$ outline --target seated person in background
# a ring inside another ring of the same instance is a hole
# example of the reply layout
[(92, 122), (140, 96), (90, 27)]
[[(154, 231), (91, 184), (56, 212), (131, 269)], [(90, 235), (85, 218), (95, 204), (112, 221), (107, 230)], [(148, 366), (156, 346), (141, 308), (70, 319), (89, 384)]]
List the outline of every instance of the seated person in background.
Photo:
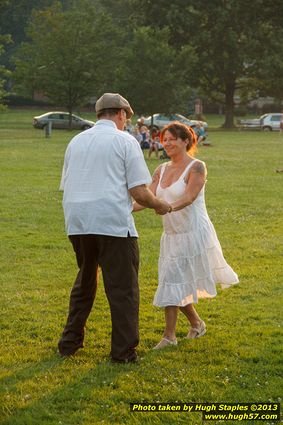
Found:
[(140, 129), (140, 132), (142, 136), (141, 147), (142, 149), (146, 149), (150, 148), (150, 142), (149, 144), (150, 135), (149, 131), (147, 127), (148, 126), (143, 125)]
[(131, 119), (127, 119), (125, 125), (125, 132), (126, 130), (129, 134), (133, 135), (134, 128), (132, 124)]
[(159, 145), (160, 139), (160, 132), (159, 130), (154, 128), (151, 132), (149, 144), (150, 144), (148, 155), (148, 160), (153, 152), (155, 152), (156, 158), (158, 158)]
[(204, 127), (200, 124), (202, 123), (197, 123), (195, 127), (193, 128), (196, 134), (197, 138), (197, 144), (200, 145), (201, 145), (204, 140), (206, 139), (206, 135)]
[(140, 117), (137, 121), (137, 124), (136, 125), (138, 126), (139, 130), (141, 130), (142, 126), (146, 125), (144, 123), (144, 117)]
[(133, 135), (139, 143), (141, 146), (141, 143), (143, 139), (143, 138), (137, 125), (134, 129)]

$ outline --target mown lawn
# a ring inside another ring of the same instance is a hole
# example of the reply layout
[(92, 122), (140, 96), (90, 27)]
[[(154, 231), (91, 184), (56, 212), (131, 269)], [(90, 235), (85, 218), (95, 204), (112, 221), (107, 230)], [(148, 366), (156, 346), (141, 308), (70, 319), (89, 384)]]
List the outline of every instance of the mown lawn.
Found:
[[(283, 175), (274, 171), (283, 165), (283, 135), (277, 133), (213, 131), (210, 136), (213, 147), (201, 147), (197, 156), (206, 162), (208, 169), (206, 195), (208, 211), (217, 231), (226, 259), (240, 276), (239, 286), (220, 292), (215, 299), (198, 303), (198, 311), (207, 323), (208, 331), (205, 337), (192, 341), (185, 340), (187, 324), (181, 315), (178, 324), (178, 347), (154, 353), (151, 349), (159, 340), (163, 329), (163, 311), (151, 305), (157, 282), (157, 266), (161, 221), (152, 211), (142, 211), (135, 216), (140, 238), (141, 263), (140, 270), (140, 287), (141, 293), (139, 363), (131, 365), (112, 365), (108, 359), (111, 332), (109, 311), (101, 280), (95, 304), (87, 325), (85, 348), (70, 359), (63, 360), (57, 356), (57, 342), (66, 318), (69, 294), (76, 272), (76, 265), (70, 244), (65, 235), (60, 193), (58, 189), (65, 148), (72, 134), (66, 131), (53, 131), (51, 139), (45, 139), (43, 131), (32, 129), (30, 123), (34, 113), (14, 111), (0, 115), (1, 224), (1, 287), (0, 404), (0, 423), (6, 425), (51, 424), (75, 425), (112, 424), (203, 424), (201, 413), (131, 413), (129, 402), (280, 402), (282, 331), (282, 232), (283, 200), (282, 193)], [(158, 160), (153, 158), (148, 163), (151, 172), (157, 166)]]

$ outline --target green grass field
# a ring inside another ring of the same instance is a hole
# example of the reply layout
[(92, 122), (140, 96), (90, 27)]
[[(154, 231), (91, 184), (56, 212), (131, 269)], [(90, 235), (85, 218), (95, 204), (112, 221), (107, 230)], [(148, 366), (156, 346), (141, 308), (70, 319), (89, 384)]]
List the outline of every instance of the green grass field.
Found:
[[(45, 139), (44, 132), (31, 127), (33, 111), (10, 111), (0, 114), (1, 216), (1, 268), (0, 423), (7, 425), (31, 425), (155, 424), (203, 424), (201, 413), (130, 412), (130, 402), (277, 402), (281, 400), (282, 318), (282, 258), (283, 174), (274, 172), (278, 168), (283, 168), (283, 135), (277, 133), (213, 131), (209, 137), (213, 147), (200, 147), (196, 156), (206, 162), (208, 170), (206, 197), (208, 212), (215, 226), (226, 259), (239, 275), (240, 285), (220, 292), (216, 298), (199, 302), (197, 309), (209, 327), (206, 336), (197, 340), (189, 341), (184, 338), (187, 333), (187, 323), (180, 315), (177, 330), (179, 345), (160, 352), (150, 350), (159, 341), (163, 328), (163, 311), (152, 306), (152, 300), (157, 284), (157, 264), (162, 220), (151, 211), (146, 210), (135, 215), (136, 222), (140, 237), (141, 262), (140, 267), (140, 289), (141, 293), (139, 363), (130, 365), (112, 365), (108, 359), (111, 331), (109, 311), (101, 280), (94, 307), (87, 324), (85, 347), (72, 358), (63, 360), (57, 355), (57, 342), (65, 322), (70, 290), (76, 274), (75, 259), (65, 233), (61, 199), (62, 195), (58, 190), (65, 147), (74, 133), (53, 130), (51, 139)], [(159, 162), (153, 158), (147, 163), (152, 172)], [(271, 420), (266, 422), (244, 421), (248, 425), (255, 423), (276, 423)], [(231, 425), (240, 422), (228, 421)]]

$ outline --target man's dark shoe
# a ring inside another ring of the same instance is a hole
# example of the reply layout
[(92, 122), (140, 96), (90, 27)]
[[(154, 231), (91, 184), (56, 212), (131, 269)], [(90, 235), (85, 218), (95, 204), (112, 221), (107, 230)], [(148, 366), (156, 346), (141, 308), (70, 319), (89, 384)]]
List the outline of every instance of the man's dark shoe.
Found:
[(83, 348), (83, 344), (77, 345), (73, 344), (69, 342), (64, 347), (63, 345), (60, 341), (58, 344), (58, 348), (60, 356), (63, 357), (69, 357), (73, 355), (77, 352), (78, 349)]
[(114, 363), (118, 363), (122, 364), (131, 363), (137, 362), (138, 358), (136, 353), (134, 353), (134, 354), (124, 359), (119, 359), (111, 358), (111, 362)]

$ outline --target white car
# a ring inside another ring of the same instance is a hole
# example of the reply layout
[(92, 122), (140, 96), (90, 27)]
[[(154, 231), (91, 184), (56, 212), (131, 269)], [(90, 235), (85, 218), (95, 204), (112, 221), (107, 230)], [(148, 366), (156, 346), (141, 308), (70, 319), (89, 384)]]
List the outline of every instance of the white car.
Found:
[(180, 114), (172, 114), (168, 115), (160, 114), (154, 114), (153, 117), (153, 122), (152, 124), (151, 116), (144, 118), (144, 124), (149, 127), (153, 126), (158, 128), (161, 129), (166, 125), (170, 124), (173, 121), (178, 121), (183, 123), (192, 127), (196, 126), (197, 123), (199, 123), (206, 129), (208, 126), (206, 122), (202, 121), (195, 120), (191, 120)]
[(279, 131), (280, 129), (280, 121), (282, 121), (283, 119), (283, 113), (267, 113), (269, 114), (265, 114), (260, 117), (260, 126), (263, 131), (273, 131), (271, 130)]
[[(67, 112), (56, 111), (52, 112), (49, 112), (42, 115), (33, 117), (33, 127), (36, 128), (43, 129), (50, 123), (52, 124), (52, 128), (57, 129), (69, 129), (69, 115)], [(73, 114), (72, 117), (72, 122), (71, 129), (85, 130), (90, 128), (96, 124), (92, 121), (86, 120), (78, 116)]]
[(254, 129), (259, 130), (260, 128), (260, 119), (246, 119), (245, 120), (241, 120), (240, 119), (239, 124), (242, 129)]

